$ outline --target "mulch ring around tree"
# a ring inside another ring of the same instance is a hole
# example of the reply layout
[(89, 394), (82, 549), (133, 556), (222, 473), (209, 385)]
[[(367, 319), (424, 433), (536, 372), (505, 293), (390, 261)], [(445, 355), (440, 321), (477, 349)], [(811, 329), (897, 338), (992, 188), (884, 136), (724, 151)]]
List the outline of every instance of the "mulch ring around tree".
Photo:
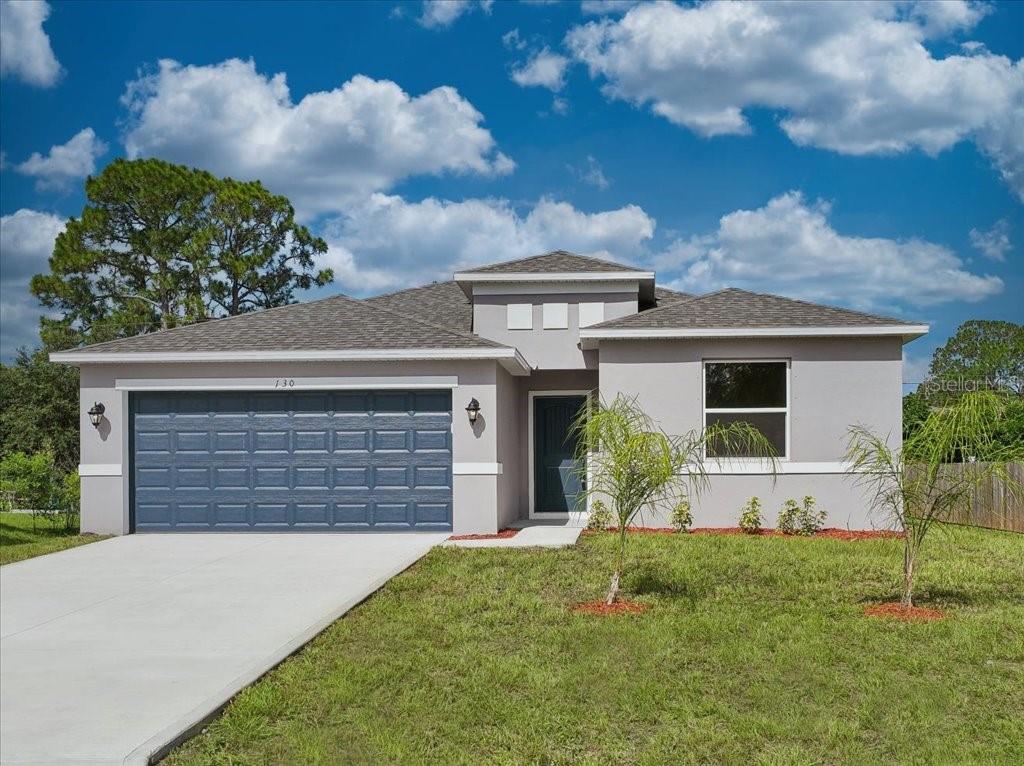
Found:
[[(667, 535), (682, 534), (705, 535), (732, 535), (786, 537), (799, 537), (799, 535), (787, 535), (776, 529), (764, 529), (754, 532), (749, 532), (737, 527), (709, 528), (695, 528), (686, 533), (682, 533), (672, 528), (656, 527), (630, 527), (626, 530), (631, 534), (656, 534)], [(891, 538), (902, 538), (902, 533), (890, 530), (849, 530), (834, 528), (825, 528), (810, 536), (814, 537), (850, 541), (870, 539)], [(583, 535), (599, 534), (594, 530), (584, 530)], [(612, 526), (603, 531), (610, 533), (619, 531)]]
[(623, 614), (639, 614), (644, 612), (648, 609), (648, 605), (634, 602), (624, 601), (617, 601), (610, 605), (606, 604), (604, 600), (593, 601), (581, 603), (572, 607), (572, 612), (603, 616)]
[(519, 529), (505, 528), (494, 534), (466, 534), (449, 536), (448, 541), (475, 540), (491, 540), (512, 538), (519, 533)]
[(922, 607), (904, 607), (898, 601), (868, 606), (864, 610), (865, 616), (889, 619), (894, 619), (907, 622), (932, 621), (944, 619), (948, 616), (940, 610)]

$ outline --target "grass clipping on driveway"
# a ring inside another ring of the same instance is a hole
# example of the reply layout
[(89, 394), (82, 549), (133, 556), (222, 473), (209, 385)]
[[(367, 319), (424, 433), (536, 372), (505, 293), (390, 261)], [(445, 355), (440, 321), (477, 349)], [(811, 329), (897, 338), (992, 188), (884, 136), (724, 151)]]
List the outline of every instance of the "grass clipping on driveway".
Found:
[(100, 535), (65, 533), (56, 529), (44, 519), (36, 520), (36, 530), (33, 530), (33, 520), (31, 514), (3, 512), (0, 515), (0, 565), (11, 563), (101, 540), (106, 538)]
[(1024, 763), (1024, 629), (1024, 535), (955, 528), (933, 536), (920, 575), (920, 603), (949, 613), (943, 621), (912, 623), (865, 617), (864, 607), (897, 598), (901, 541), (744, 537), (637, 535), (630, 540), (622, 595), (648, 607), (645, 613), (605, 616), (574, 613), (572, 606), (602, 595), (613, 558), (612, 536), (584, 537), (576, 547), (560, 551), (439, 548), (314, 640), (308, 647), (240, 695), (205, 732), (171, 755), (170, 764), (367, 763), (629, 764), (695, 763)]

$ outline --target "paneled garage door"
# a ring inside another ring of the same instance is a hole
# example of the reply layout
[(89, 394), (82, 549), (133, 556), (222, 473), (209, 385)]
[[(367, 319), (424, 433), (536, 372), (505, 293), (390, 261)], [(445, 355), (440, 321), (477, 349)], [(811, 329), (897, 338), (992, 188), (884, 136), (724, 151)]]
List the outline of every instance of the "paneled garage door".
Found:
[(131, 394), (131, 410), (133, 523), (135, 531), (182, 531), (451, 530), (452, 518), (451, 391), (379, 391), (293, 392), (148, 392)]

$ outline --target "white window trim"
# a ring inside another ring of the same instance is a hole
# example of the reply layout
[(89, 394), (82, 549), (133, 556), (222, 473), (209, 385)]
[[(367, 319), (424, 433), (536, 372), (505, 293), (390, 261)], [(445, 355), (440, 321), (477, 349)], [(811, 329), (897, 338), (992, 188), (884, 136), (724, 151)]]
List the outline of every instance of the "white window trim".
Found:
[[(707, 428), (707, 414), (780, 413), (785, 413), (785, 455), (775, 457), (776, 462), (788, 463), (791, 459), (791, 359), (785, 358), (710, 358), (702, 360), (702, 384), (701, 399), (703, 428)], [(750, 408), (707, 408), (707, 365), (724, 363), (785, 363), (786, 406), (782, 408), (776, 407)], [(727, 466), (737, 464), (751, 464), (753, 458), (745, 457), (734, 458), (707, 458), (716, 469), (713, 473), (728, 473)]]
[[(535, 451), (534, 422), (535, 398), (539, 398), (558, 396), (584, 396), (588, 415), (593, 405), (592, 397), (593, 389), (587, 390), (547, 390), (529, 391), (528, 398), (528, 519), (568, 519), (575, 523), (583, 523), (589, 518), (590, 510), (590, 495), (586, 496), (586, 510), (582, 512), (571, 511), (567, 513), (549, 512), (535, 512)], [(588, 453), (586, 470), (587, 486), (591, 487), (593, 465)]]
[(513, 331), (528, 331), (533, 329), (533, 305), (529, 303), (508, 303), (506, 309), (506, 329)]
[[(542, 312), (542, 328), (545, 330), (565, 330), (569, 328), (569, 315), (567, 302), (544, 302)], [(558, 316), (552, 316), (549, 320), (549, 309), (551, 312), (560, 311)]]

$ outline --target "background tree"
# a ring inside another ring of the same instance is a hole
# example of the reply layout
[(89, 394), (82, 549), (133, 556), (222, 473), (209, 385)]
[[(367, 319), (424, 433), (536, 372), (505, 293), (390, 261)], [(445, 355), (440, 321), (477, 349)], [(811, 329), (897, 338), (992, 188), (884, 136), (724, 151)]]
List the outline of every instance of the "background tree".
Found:
[(328, 251), (326, 242), (295, 222), (294, 210), (286, 197), (272, 194), (258, 181), (246, 182), (224, 179), (218, 182), (206, 213), (206, 227), (213, 268), (207, 277), (204, 299), (209, 302), (208, 311), (211, 315), (222, 314), (233, 315), (286, 304), (293, 301), (295, 291), (331, 283), (333, 275), (330, 269), (315, 270), (315, 257)]
[[(846, 458), (850, 475), (855, 482), (869, 487), (872, 509), (894, 523), (903, 533), (904, 547), (901, 604), (905, 609), (913, 606), (914, 581), (918, 559), (928, 533), (937, 522), (951, 521), (970, 509), (975, 489), (991, 479), (999, 481), (1010, 495), (1018, 495), (1021, 489), (1008, 470), (1007, 463), (1024, 460), (1024, 449), (1017, 445), (999, 442), (998, 425), (1005, 420), (1006, 397), (990, 391), (967, 392), (942, 406), (932, 408), (919, 429), (903, 440), (901, 447), (891, 447), (885, 438), (859, 426), (851, 428)], [(960, 462), (977, 456), (985, 456), (980, 461)]]
[(1024, 325), (1004, 321), (982, 320), (970, 320), (963, 323), (946, 343), (935, 351), (929, 369), (929, 377), (933, 380), (948, 380), (991, 381), (997, 388), (1010, 390), (1018, 394), (1024, 393)]
[(609, 503), (617, 526), (617, 542), (614, 569), (604, 603), (611, 605), (618, 597), (625, 560), (627, 533), (635, 518), (645, 509), (671, 511), (678, 503), (699, 495), (709, 487), (705, 455), (709, 445), (717, 455), (763, 455), (769, 460), (773, 477), (775, 472), (774, 451), (769, 441), (752, 426), (742, 422), (691, 431), (681, 436), (670, 436), (656, 426), (635, 400), (619, 394), (611, 404), (600, 403), (589, 411), (585, 408), (574, 419), (572, 428), (577, 437), (577, 456), (583, 493), (580, 502), (585, 503), (587, 498)]
[(0, 458), (15, 452), (34, 453), (51, 452), (57, 468), (62, 471), (73, 471), (79, 463), (79, 416), (78, 369), (67, 365), (51, 363), (46, 352), (38, 351), (33, 353), (21, 348), (12, 365), (0, 365)]

